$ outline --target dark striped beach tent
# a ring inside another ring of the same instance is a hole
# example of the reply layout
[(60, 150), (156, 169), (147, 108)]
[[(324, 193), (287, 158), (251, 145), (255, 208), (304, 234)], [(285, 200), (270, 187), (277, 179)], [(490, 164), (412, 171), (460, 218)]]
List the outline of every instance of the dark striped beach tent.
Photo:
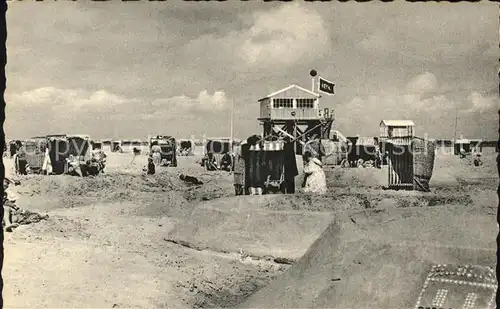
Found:
[(398, 190), (412, 190), (429, 192), (430, 188), (429, 184), (432, 176), (434, 166), (436, 143), (434, 140), (430, 140), (417, 137), (411, 138), (398, 138), (386, 140), (384, 144), (385, 149), (388, 160), (388, 188)]
[(244, 172), (246, 193), (252, 195), (260, 195), (270, 193), (293, 193), (295, 185), (294, 178), (298, 174), (295, 159), (295, 154), (292, 143), (288, 143), (282, 140), (272, 141), (264, 141), (253, 136), (247, 140), (247, 142), (242, 149), (245, 162), (245, 170)]

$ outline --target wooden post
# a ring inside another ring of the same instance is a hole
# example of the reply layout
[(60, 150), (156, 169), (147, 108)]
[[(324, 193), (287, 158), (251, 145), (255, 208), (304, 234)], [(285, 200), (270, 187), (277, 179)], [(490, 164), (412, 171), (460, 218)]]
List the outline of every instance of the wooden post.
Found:
[[(293, 125), (293, 135), (295, 139), (297, 136), (297, 126), (295, 122)], [(294, 151), (296, 155), (297, 153), (297, 140), (294, 144)]]
[(390, 158), (389, 149), (387, 152), (386, 160), (387, 158), (388, 175), (388, 188), (391, 188), (392, 180), (391, 174), (392, 164)]

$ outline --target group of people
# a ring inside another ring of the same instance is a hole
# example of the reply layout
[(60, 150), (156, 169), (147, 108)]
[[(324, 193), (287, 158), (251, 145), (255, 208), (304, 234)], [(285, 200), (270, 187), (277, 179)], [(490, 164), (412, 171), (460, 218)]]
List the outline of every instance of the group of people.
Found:
[(161, 164), (161, 159), (162, 161), (161, 154), (161, 147), (157, 145), (154, 145), (153, 147), (152, 145), (150, 157), (155, 165), (158, 166)]
[(107, 156), (105, 152), (104, 152), (102, 148), (98, 148), (100, 149), (95, 149), (91, 151), (92, 158), (91, 160), (98, 163), (98, 166), (99, 172), (104, 173), (105, 165), (106, 167)]
[(207, 152), (201, 161), (201, 165), (205, 167), (208, 171), (222, 170), (227, 171), (231, 171), (234, 165), (233, 160), (234, 162), (234, 157), (232, 154), (228, 153), (224, 153), (221, 158), (219, 164), (217, 161), (214, 154), (209, 152)]
[(156, 168), (156, 167), (161, 165), (162, 164), (161, 147), (157, 145), (153, 145), (155, 146), (152, 146), (150, 154), (148, 155), (147, 174), (151, 175), (155, 174)]
[(471, 151), (466, 151), (462, 146), (459, 151), (459, 155), (461, 159), (467, 159), (470, 154), (472, 163), (475, 167), (478, 167), (483, 165), (482, 156), (482, 154), (479, 148), (476, 148)]
[[(322, 162), (316, 153), (312, 151), (305, 151), (303, 155), (303, 163), (304, 165), (303, 172), (304, 177), (301, 185), (303, 193), (308, 193), (323, 194), (327, 192), (326, 179)], [(231, 171), (234, 165), (238, 169), (243, 164), (235, 164), (235, 161), (241, 160), (240, 156), (233, 157), (229, 152), (223, 155), (218, 165), (214, 156), (212, 153), (207, 153), (202, 160), (201, 165), (207, 168), (207, 170), (222, 170)], [(155, 174), (155, 168), (159, 163), (159, 152), (153, 151), (151, 155), (148, 158), (147, 174)], [(235, 181), (235, 188), (238, 192), (243, 190), (242, 189), (243, 178), (241, 181)], [(235, 170), (235, 175), (243, 174), (243, 171)]]
[(148, 175), (152, 175), (155, 174), (156, 168), (157, 167), (164, 165), (162, 166), (171, 166), (175, 167), (177, 163), (175, 155), (172, 155), (169, 159), (165, 158), (165, 156), (162, 157), (162, 148), (158, 145), (153, 145), (150, 152), (148, 156), (148, 163), (146, 169)]
[(10, 187), (12, 185), (16, 186), (20, 185), (20, 182), (16, 180), (12, 180), (8, 178), (4, 178), (3, 187), (4, 185), (3, 204), (4, 213), (2, 225), (6, 232), (13, 232), (18, 226), (23, 225), (39, 222), (48, 218), (48, 215), (41, 215), (35, 212), (30, 211), (26, 209), (22, 209), (16, 205), (17, 203), (17, 197), (15, 193), (11, 192)]
[(374, 153), (366, 153), (362, 156), (357, 155), (355, 150), (347, 154), (347, 158), (340, 163), (341, 167), (364, 168), (372, 168), (372, 167), (380, 169), (384, 161), (384, 157), (386, 157), (388, 153), (384, 153), (377, 147), (373, 147)]

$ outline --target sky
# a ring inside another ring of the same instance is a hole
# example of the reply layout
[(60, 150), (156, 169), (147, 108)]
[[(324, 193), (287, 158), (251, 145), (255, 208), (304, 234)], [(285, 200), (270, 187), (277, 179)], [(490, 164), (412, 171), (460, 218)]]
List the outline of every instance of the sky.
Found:
[(498, 97), (499, 40), (498, 5), (491, 3), (365, 3), (305, 2), (273, 3), (257, 1), (189, 2), (170, 0), (166, 2), (91, 2), (87, 1), (41, 2), (9, 2), (7, 17), (7, 117), (5, 129), (8, 138), (22, 138), (55, 133), (88, 134), (94, 138), (131, 138), (144, 139), (151, 134), (166, 134), (178, 137), (229, 136), (231, 111), (234, 107), (234, 136), (241, 139), (263, 131), (258, 121), (260, 98), (294, 83), (307, 89), (311, 87), (310, 69), (315, 69), (319, 75), (336, 83), (334, 96), (323, 96), (320, 100), (321, 107), (335, 109), (334, 128), (346, 136), (377, 136), (381, 119), (412, 119), (416, 124), (416, 134), (440, 138), (453, 138), (457, 116), (457, 136), (497, 140), (499, 102)]

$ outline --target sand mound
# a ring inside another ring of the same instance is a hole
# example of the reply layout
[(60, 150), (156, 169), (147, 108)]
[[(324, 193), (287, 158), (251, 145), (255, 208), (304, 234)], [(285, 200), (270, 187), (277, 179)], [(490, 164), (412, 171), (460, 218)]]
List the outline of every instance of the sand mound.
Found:
[(265, 196), (241, 196), (224, 199), (216, 200), (198, 205), (186, 219), (184, 223), (180, 225), (166, 237), (179, 243), (188, 244), (192, 247), (223, 252), (242, 252), (246, 254), (261, 257), (269, 256), (287, 258), (299, 258), (313, 241), (319, 236), (333, 218), (331, 213), (307, 212), (296, 210), (280, 210), (275, 207), (268, 207), (287, 203), (284, 195), (269, 195)]
[(211, 179), (212, 175), (192, 175), (199, 178), (205, 183), (201, 185), (192, 185), (179, 179), (180, 171), (165, 170), (153, 175), (145, 175), (122, 172), (113, 172), (99, 175), (95, 177), (74, 177), (65, 175), (55, 176), (49, 176), (31, 175), (21, 180), (23, 184), (16, 190), (20, 197), (19, 201), (21, 207), (44, 210), (89, 205), (93, 203), (122, 202), (133, 202), (140, 205), (145, 205), (144, 215), (156, 216), (165, 214), (162, 210), (169, 207), (173, 207), (173, 209), (182, 208), (186, 203), (213, 199), (233, 194), (232, 183), (227, 175), (215, 175), (216, 182)]
[(243, 252), (258, 257), (269, 256), (292, 260), (300, 258), (308, 248), (327, 227), (333, 218), (333, 214), (350, 213), (367, 209), (384, 209), (418, 207), (429, 207), (447, 204), (451, 207), (472, 204), (472, 199), (467, 195), (442, 196), (435, 194), (415, 192), (383, 192), (372, 190), (339, 189), (337, 192), (321, 196), (304, 194), (288, 195), (240, 196), (216, 200), (191, 206), (183, 205), (185, 215), (182, 221), (167, 237), (171, 241), (201, 250), (211, 250), (225, 252)]
[(116, 173), (103, 174), (93, 177), (75, 177), (64, 175), (45, 176), (35, 175), (23, 181), (23, 191), (31, 192), (41, 194), (49, 194), (80, 196), (97, 194), (104, 196), (112, 191), (121, 190), (150, 192), (175, 189), (180, 187), (180, 180), (174, 175), (166, 173), (149, 176), (114, 172)]
[[(465, 283), (459, 285), (454, 281), (437, 281), (422, 292), (425, 280), (433, 264), (468, 264), (495, 267), (495, 243), (496, 229), (494, 217), (482, 214), (476, 209), (468, 209), (464, 207), (436, 207), (424, 209), (400, 209), (388, 211), (366, 211), (350, 216), (339, 216), (310, 248), (304, 256), (278, 279), (253, 295), (242, 304), (240, 308), (408, 308), (416, 306), (419, 296), (435, 294), (439, 287), (448, 290), (450, 295), (442, 307), (462, 307), (468, 292), (475, 292), (478, 297), (477, 303), (487, 304), (495, 293), (491, 287)], [(430, 306), (432, 299), (421, 299), (420, 304)], [(476, 280), (489, 281), (491, 277)]]
[(295, 210), (310, 211), (333, 212), (337, 213), (368, 209), (402, 208), (413, 207), (427, 207), (445, 205), (461, 205), (468, 206), (474, 203), (472, 198), (469, 194), (457, 193), (452, 194), (448, 192), (446, 194), (400, 191), (384, 191), (368, 189), (354, 188), (336, 188), (324, 195), (301, 194), (293, 195), (284, 195), (279, 198), (275, 198), (270, 200), (262, 200), (266, 203), (265, 207), (276, 210)]

